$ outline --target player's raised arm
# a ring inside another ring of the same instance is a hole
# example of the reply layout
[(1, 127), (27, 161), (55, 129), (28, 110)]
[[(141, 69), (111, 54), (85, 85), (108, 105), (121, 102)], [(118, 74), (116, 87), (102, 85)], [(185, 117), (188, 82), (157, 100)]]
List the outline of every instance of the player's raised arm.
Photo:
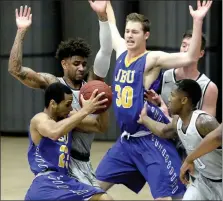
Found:
[(17, 8), (15, 11), (16, 19), (16, 23), (18, 28), (17, 32), (12, 49), (11, 50), (9, 61), (8, 68), (9, 73), (25, 85), (31, 88), (39, 88), (44, 89), (50, 84), (57, 81), (56, 77), (50, 74), (44, 73), (38, 73), (29, 68), (25, 67), (22, 66), (23, 43), (25, 35), (27, 32), (32, 23), (32, 19), (31, 8), (26, 6), (25, 7), (21, 6), (19, 11)]
[(109, 70), (110, 65), (111, 55), (113, 50), (112, 45), (112, 40), (111, 33), (107, 17), (106, 11), (107, 1), (89, 1), (91, 6), (93, 10), (97, 13), (99, 21), (99, 34), (100, 48), (96, 56), (94, 63), (93, 70), (94, 74), (93, 76), (97, 78), (95, 79), (99, 79), (103, 80), (106, 77)]
[(146, 102), (144, 106), (144, 107), (141, 112), (139, 119), (137, 122), (144, 125), (145, 126), (155, 135), (156, 135), (162, 138), (172, 139), (176, 137), (177, 136), (176, 131), (176, 124), (177, 120), (178, 119), (174, 118), (171, 123), (167, 124), (162, 123), (154, 120), (147, 115), (148, 104)]
[(107, 8), (106, 10), (110, 27), (111, 32), (112, 36), (112, 44), (113, 48), (116, 52), (116, 58), (118, 58), (123, 52), (127, 50), (126, 44), (124, 38), (122, 38), (117, 27), (116, 22), (114, 11), (110, 1), (107, 1)]
[(62, 136), (66, 135), (69, 132), (73, 129), (88, 115), (94, 112), (98, 109), (104, 108), (105, 106), (106, 105), (102, 105), (107, 101), (107, 99), (99, 100), (104, 94), (103, 92), (97, 95), (97, 90), (95, 90), (92, 94), (89, 100), (84, 100), (82, 95), (81, 98), (83, 106), (77, 113), (73, 113), (70, 117), (67, 118), (57, 122), (44, 113), (40, 113), (35, 117), (31, 120), (31, 125), (35, 125), (36, 130), (37, 130), (42, 136), (47, 137), (53, 140), (56, 140)]
[[(213, 1), (207, 0), (208, 1), (203, 1), (202, 6), (200, 0), (198, 0), (197, 3), (197, 10), (193, 10), (193, 9), (190, 5), (189, 7), (190, 13), (193, 18), (193, 30), (191, 42), (189, 49), (186, 53), (182, 52), (178, 53), (167, 53), (160, 51), (155, 51), (148, 55), (147, 59), (147, 63), (149, 68), (153, 67), (153, 66), (167, 69), (170, 68), (177, 68), (185, 66), (188, 66), (195, 62), (197, 62), (199, 58), (201, 43), (202, 30), (203, 20), (211, 6), (212, 2)], [(153, 59), (150, 58), (152, 57)]]

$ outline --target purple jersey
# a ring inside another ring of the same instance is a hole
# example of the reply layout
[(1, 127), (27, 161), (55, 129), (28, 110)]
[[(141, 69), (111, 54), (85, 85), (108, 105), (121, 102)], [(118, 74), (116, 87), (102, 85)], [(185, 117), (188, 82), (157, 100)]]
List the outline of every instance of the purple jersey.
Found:
[(28, 160), (30, 167), (31, 170), (35, 175), (41, 172), (45, 172), (50, 170), (67, 174), (68, 168), (69, 158), (71, 146), (71, 133), (67, 134), (55, 141), (46, 137), (42, 137), (41, 141), (40, 142), (37, 146), (32, 142), (30, 134), (29, 135), (30, 143), (28, 151)]
[[(145, 90), (143, 82), (145, 65), (148, 52), (141, 56), (136, 59), (128, 65), (126, 65), (125, 60), (127, 54), (127, 50), (117, 59), (115, 68), (112, 88), (113, 94), (113, 103), (116, 119), (120, 126), (121, 132), (125, 131), (131, 134), (133, 134), (139, 131), (144, 130), (148, 131), (149, 130), (142, 125), (137, 123), (139, 116), (144, 105), (144, 94)], [(161, 111), (159, 115), (155, 113), (148, 111), (148, 115), (152, 118), (158, 121), (163, 118), (167, 121), (165, 116)], [(161, 79), (162, 72), (158, 77), (152, 84), (150, 88), (157, 92)], [(155, 106), (152, 107), (159, 110), (159, 108)]]

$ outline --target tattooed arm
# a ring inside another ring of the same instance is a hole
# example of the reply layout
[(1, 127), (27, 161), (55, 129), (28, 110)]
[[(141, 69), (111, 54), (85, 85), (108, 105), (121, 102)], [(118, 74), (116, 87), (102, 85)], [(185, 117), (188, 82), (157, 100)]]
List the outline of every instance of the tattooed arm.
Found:
[(29, 68), (25, 67), (22, 66), (22, 49), (24, 37), (27, 30), (25, 29), (18, 29), (14, 43), (11, 52), (9, 60), (9, 64), (8, 69), (9, 73), (16, 78), (25, 85), (31, 88), (39, 88), (44, 89), (50, 84), (58, 81), (56, 77), (50, 74), (46, 73), (38, 73), (33, 70)]
[(25, 6), (24, 11), (22, 5), (20, 8), (20, 13), (16, 8), (16, 23), (18, 28), (14, 43), (11, 51), (9, 60), (8, 69), (9, 73), (25, 85), (31, 88), (39, 88), (44, 89), (50, 84), (58, 81), (56, 77), (50, 74), (44, 73), (38, 73), (29, 68), (25, 67), (22, 66), (22, 56), (23, 50), (22, 52), (24, 38), (27, 31), (32, 22), (32, 18), (31, 9), (30, 7)]
[(222, 123), (219, 127), (218, 125), (219, 125), (215, 118), (206, 114), (204, 115), (200, 115), (197, 120), (196, 125), (197, 129), (201, 136), (204, 136), (204, 138), (196, 149), (187, 156), (181, 168), (180, 173), (180, 178), (182, 182), (182, 183), (187, 184), (189, 183), (188, 179), (185, 176), (188, 171), (193, 174), (195, 169), (194, 163), (193, 162), (200, 157), (218, 148), (222, 143)]
[(199, 133), (202, 137), (204, 137), (217, 128), (219, 125), (218, 121), (214, 117), (207, 114), (201, 114), (197, 119), (196, 123), (196, 127)]

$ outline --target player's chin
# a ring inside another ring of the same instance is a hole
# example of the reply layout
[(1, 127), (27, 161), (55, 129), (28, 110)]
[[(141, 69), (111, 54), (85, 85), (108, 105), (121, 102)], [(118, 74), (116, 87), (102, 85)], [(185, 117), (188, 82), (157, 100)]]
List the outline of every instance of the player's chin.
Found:
[(84, 75), (77, 75), (75, 78), (76, 81), (82, 81), (84, 79)]
[(127, 43), (127, 45), (126, 45), (128, 50), (132, 50), (136, 49), (136, 47), (135, 43)]
[(169, 104), (168, 109), (172, 115), (174, 112), (174, 111), (170, 105)]
[(127, 46), (127, 50), (128, 50), (132, 51), (136, 49), (135, 47), (131, 46)]
[(171, 110), (170, 108), (169, 112), (170, 110), (170, 114), (175, 115), (177, 115), (177, 112), (175, 110)]
[(62, 119), (64, 119), (70, 116), (68, 115), (71, 113), (66, 113), (62, 115), (61, 118)]

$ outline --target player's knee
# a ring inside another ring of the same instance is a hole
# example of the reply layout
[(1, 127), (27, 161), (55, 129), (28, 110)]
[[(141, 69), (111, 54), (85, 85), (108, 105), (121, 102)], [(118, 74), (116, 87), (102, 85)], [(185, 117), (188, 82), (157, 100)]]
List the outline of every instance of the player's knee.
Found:
[(160, 198), (156, 198), (155, 200), (172, 200), (172, 198), (170, 197), (164, 197)]
[(107, 194), (103, 193), (105, 194), (97, 194), (91, 197), (90, 201), (96, 201), (109, 200), (113, 200), (113, 198)]
[(100, 181), (98, 181), (98, 183), (101, 189), (105, 190), (103, 191), (107, 191), (115, 184), (112, 183)]

